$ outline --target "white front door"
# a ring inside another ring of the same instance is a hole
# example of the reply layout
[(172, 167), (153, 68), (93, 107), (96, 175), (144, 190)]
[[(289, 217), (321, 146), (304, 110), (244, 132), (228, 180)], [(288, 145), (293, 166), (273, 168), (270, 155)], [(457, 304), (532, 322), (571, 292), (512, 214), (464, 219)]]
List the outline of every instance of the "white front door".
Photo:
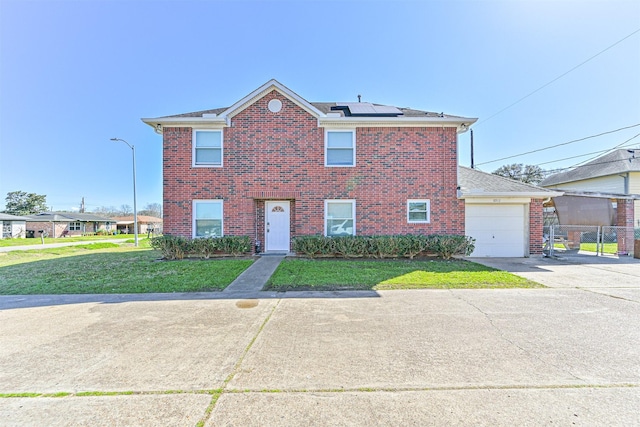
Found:
[(266, 239), (265, 251), (290, 251), (290, 201), (267, 201), (265, 204), (265, 213)]

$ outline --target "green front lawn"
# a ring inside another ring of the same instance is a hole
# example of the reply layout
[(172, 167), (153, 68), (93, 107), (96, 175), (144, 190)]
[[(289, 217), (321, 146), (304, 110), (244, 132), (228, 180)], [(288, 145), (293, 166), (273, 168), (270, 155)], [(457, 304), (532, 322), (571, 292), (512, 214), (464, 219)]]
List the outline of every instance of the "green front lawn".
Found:
[[(134, 239), (134, 234), (119, 234), (115, 235), (104, 235), (82, 236), (65, 237), (55, 238), (48, 237), (44, 239), (44, 244), (53, 243), (60, 243), (84, 241), (109, 240)], [(0, 239), (0, 247), (17, 246), (38, 245), (42, 245), (42, 240), (39, 236), (35, 238), (13, 239)], [(139, 240), (146, 239), (147, 234), (138, 234)]]
[(448, 261), (438, 260), (427, 261), (419, 260), (359, 260), (285, 259), (280, 265), (267, 284), (265, 290), (287, 291), (292, 290), (342, 290), (346, 289), (361, 290), (410, 289), (426, 288), (437, 289), (462, 288), (529, 288), (542, 287), (542, 285), (509, 273), (467, 261), (455, 260)]
[(205, 260), (157, 261), (159, 253), (149, 248), (145, 241), (140, 248), (129, 246), (120, 246), (113, 243), (91, 244), (58, 248), (0, 253), (0, 294), (56, 294), (190, 292), (219, 291), (229, 285), (238, 275), (252, 264), (253, 260), (247, 259), (227, 259)]

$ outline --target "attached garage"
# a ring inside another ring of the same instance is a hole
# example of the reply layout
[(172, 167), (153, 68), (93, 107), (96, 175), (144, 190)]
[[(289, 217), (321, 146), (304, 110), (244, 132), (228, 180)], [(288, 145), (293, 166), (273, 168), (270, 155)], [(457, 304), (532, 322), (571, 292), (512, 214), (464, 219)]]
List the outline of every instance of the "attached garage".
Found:
[(465, 203), (465, 234), (474, 237), (476, 248), (471, 256), (478, 257), (523, 257), (528, 255), (528, 204), (481, 204)]
[(532, 185), (461, 166), (459, 172), (460, 193), (465, 202), (465, 235), (475, 238), (475, 249), (470, 257), (525, 257), (542, 254), (542, 212), (544, 200), (558, 196), (558, 192), (551, 191)]

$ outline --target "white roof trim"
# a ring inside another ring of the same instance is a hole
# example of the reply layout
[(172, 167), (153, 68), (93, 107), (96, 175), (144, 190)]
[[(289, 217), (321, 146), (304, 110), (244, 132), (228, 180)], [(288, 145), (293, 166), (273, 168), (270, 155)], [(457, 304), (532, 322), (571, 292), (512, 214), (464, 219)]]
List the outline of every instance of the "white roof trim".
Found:
[[(566, 190), (562, 194), (566, 196), (584, 197), (599, 198), (619, 199), (636, 200), (640, 200), (640, 195), (634, 194), (607, 193)], [(558, 197), (557, 195), (553, 197)]]
[(469, 190), (463, 190), (460, 199), (475, 198), (515, 198), (519, 197), (538, 198), (542, 198), (557, 197), (562, 196), (565, 192), (556, 192), (552, 191), (546, 192), (506, 192), (488, 192)]
[(456, 127), (458, 133), (463, 133), (467, 131), (471, 125), (478, 120), (474, 118), (450, 117), (355, 117), (351, 116), (337, 117), (329, 117), (325, 116), (318, 119), (319, 123), (319, 127), (335, 128), (342, 127), (361, 127), (365, 126), (370, 127)]
[(236, 115), (262, 97), (273, 90), (276, 90), (300, 107), (316, 117), (323, 117), (326, 115), (307, 101), (291, 90), (274, 79), (272, 79), (235, 103), (230, 107), (218, 116), (230, 118)]

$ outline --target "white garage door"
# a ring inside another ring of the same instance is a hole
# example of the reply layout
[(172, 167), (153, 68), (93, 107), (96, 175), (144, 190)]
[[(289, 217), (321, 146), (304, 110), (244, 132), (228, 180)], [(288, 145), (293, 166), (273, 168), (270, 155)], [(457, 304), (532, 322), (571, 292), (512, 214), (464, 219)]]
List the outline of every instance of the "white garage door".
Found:
[(525, 213), (527, 205), (519, 204), (508, 205), (504, 204), (497, 205), (465, 204), (465, 234), (476, 239), (474, 252), (470, 256), (475, 257), (525, 257), (526, 231)]

